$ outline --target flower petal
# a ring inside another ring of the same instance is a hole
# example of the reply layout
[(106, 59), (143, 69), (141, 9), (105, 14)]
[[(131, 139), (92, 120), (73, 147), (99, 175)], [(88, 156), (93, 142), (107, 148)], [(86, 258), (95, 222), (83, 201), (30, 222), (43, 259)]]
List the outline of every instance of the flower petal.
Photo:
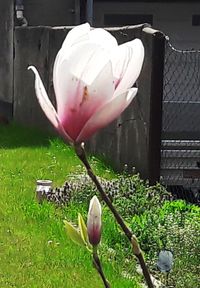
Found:
[(111, 52), (112, 52), (112, 50), (118, 46), (117, 40), (107, 31), (101, 28), (94, 28), (96, 29), (91, 29), (89, 33), (90, 42), (93, 43), (95, 43), (101, 46), (105, 49)]
[(89, 40), (90, 25), (88, 23), (84, 23), (86, 24), (79, 25), (70, 30), (67, 35), (62, 45), (62, 48), (60, 49), (66, 50), (74, 45), (78, 44), (83, 41), (88, 40)]
[(49, 99), (46, 91), (39, 74), (37, 70), (34, 66), (29, 66), (28, 69), (33, 71), (35, 75), (35, 87), (36, 95), (38, 99), (40, 105), (42, 109), (47, 117), (58, 131), (62, 134), (62, 136), (71, 142), (72, 140), (66, 133), (63, 128), (56, 111), (54, 107)]
[(78, 136), (76, 140), (76, 142), (82, 142), (86, 140), (93, 134), (110, 123), (118, 117), (126, 108), (130, 103), (137, 93), (138, 89), (136, 88), (132, 88), (122, 94), (118, 95), (118, 96), (113, 98), (109, 101), (94, 114), (88, 121), (83, 128), (81, 132)]
[(114, 87), (112, 79), (112, 67), (110, 62), (108, 62), (96, 77), (92, 83), (92, 84), (87, 86), (84, 82), (80, 81), (73, 81), (77, 87), (73, 87), (69, 85), (68, 89), (66, 92), (69, 98), (64, 107), (60, 107), (64, 110), (58, 112), (63, 126), (68, 133), (75, 141), (80, 132), (90, 117), (102, 106), (111, 98), (114, 92)]
[(121, 94), (121, 93), (129, 88), (131, 88), (137, 79), (140, 73), (142, 66), (144, 58), (144, 48), (142, 43), (140, 39), (135, 39), (135, 40), (128, 42), (117, 47), (113, 52), (111, 59), (113, 67), (113, 72), (115, 80), (116, 92), (117, 94)]
[(99, 244), (101, 237), (101, 225), (102, 225), (101, 221), (101, 217), (102, 211), (100, 203), (96, 195), (91, 200), (90, 202), (88, 214), (87, 223), (87, 229), (89, 241), (91, 245), (95, 246)]
[[(61, 62), (65, 59), (69, 52), (69, 49), (74, 45), (79, 44), (84, 41), (89, 40), (89, 36), (90, 26), (88, 23), (86, 23), (75, 27), (71, 30), (68, 33), (63, 43), (61, 48), (58, 53), (55, 60), (53, 70), (53, 76), (54, 78), (57, 73), (57, 70)], [(56, 79), (54, 79), (54, 85), (56, 85)]]
[[(69, 59), (66, 59), (59, 67), (55, 76), (56, 81), (55, 92), (57, 101), (58, 113), (61, 122), (65, 129), (72, 138), (77, 137), (84, 125), (95, 111), (113, 96), (114, 90), (112, 70), (112, 66), (109, 57), (102, 47), (95, 44), (87, 43), (78, 47), (74, 48), (70, 55)], [(77, 55), (80, 55), (78, 61), (77, 60)]]

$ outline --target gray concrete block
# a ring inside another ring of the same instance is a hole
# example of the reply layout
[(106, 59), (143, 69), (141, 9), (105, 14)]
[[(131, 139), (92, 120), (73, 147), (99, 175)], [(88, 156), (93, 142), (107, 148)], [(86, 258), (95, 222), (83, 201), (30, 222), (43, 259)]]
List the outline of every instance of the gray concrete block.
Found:
[(49, 122), (46, 118), (36, 98), (34, 86), (34, 76), (32, 72), (27, 70), (28, 66), (32, 65), (36, 66), (44, 83), (45, 88), (48, 90), (49, 70), (49, 28), (43, 27), (37, 28), (17, 28), (15, 32), (15, 49), (14, 72), (15, 75), (14, 80), (14, 120), (17, 122), (28, 125), (37, 126), (44, 128), (49, 127)]

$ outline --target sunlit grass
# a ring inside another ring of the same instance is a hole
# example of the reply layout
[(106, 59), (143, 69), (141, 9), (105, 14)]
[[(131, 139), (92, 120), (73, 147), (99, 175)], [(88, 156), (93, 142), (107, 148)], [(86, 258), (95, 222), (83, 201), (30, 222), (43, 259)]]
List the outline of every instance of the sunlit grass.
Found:
[[(11, 287), (39, 287), (80, 288), (89, 287), (87, 288), (103, 287), (101, 281), (92, 266), (91, 258), (87, 251), (71, 242), (67, 236), (63, 226), (63, 218), (75, 219), (79, 210), (86, 216), (88, 203), (78, 206), (71, 205), (63, 209), (57, 208), (53, 205), (48, 203), (38, 204), (35, 199), (36, 179), (51, 179), (55, 186), (62, 185), (69, 173), (82, 173), (84, 169), (74, 153), (73, 149), (65, 144), (57, 138), (49, 136), (37, 131), (20, 127), (14, 125), (0, 127), (0, 261), (0, 287), (4, 288)], [(140, 287), (134, 279), (130, 280), (121, 276), (122, 271), (120, 264), (110, 262), (104, 264), (105, 272), (113, 287), (119, 288)], [(92, 157), (91, 160), (93, 166), (100, 176), (111, 178), (115, 174), (100, 161)], [(104, 237), (112, 237), (112, 220), (106, 222), (105, 231), (108, 231)]]

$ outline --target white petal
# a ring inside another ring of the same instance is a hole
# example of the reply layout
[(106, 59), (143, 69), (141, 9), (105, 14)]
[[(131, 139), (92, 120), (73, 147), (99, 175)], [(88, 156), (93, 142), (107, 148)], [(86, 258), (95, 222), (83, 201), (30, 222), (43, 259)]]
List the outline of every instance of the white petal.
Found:
[[(53, 74), (54, 75), (56, 75), (57, 71), (57, 69), (62, 61), (65, 59), (70, 50), (70, 48), (74, 45), (79, 44), (82, 42), (89, 40), (89, 36), (90, 26), (88, 23), (86, 23), (75, 27), (71, 30), (68, 33), (62, 45), (62, 46), (57, 55), (54, 63)], [(54, 78), (54, 86), (56, 82)]]
[[(94, 80), (91, 85), (87, 86), (84, 82), (74, 80), (71, 86), (68, 82), (67, 100), (64, 106), (59, 107), (59, 116), (62, 124), (65, 129), (68, 133), (75, 141), (80, 132), (86, 123), (93, 114), (110, 99), (112, 98), (114, 91), (113, 79), (112, 74), (112, 66), (109, 61), (103, 68)], [(72, 85), (77, 85), (77, 87), (73, 87)]]
[(92, 214), (96, 214), (94, 215), (98, 214), (100, 218), (101, 216), (102, 211), (101, 209), (101, 205), (96, 195), (95, 196), (94, 195), (90, 201), (89, 208), (89, 212), (87, 213)]
[(93, 134), (110, 123), (114, 120), (125, 110), (137, 93), (138, 89), (136, 88), (132, 88), (122, 94), (117, 96), (113, 98), (97, 111), (88, 121), (77, 138), (76, 142), (82, 142), (86, 140)]
[(122, 79), (127, 68), (131, 57), (132, 55), (132, 50), (128, 48), (125, 44), (123, 44), (114, 49), (112, 54), (111, 56), (111, 60), (113, 68), (113, 74), (115, 81), (116, 87), (117, 87)]
[(47, 117), (58, 131), (65, 137), (63, 138), (67, 138), (67, 140), (72, 141), (70, 137), (67, 135), (62, 126), (60, 122), (56, 111), (48, 97), (47, 93), (41, 79), (39, 74), (37, 70), (34, 66), (29, 66), (28, 69), (33, 71), (35, 75), (35, 89), (37, 98), (42, 109)]
[(107, 31), (101, 28), (94, 28), (96, 29), (92, 29), (89, 33), (90, 41), (91, 43), (95, 43), (101, 46), (105, 49), (109, 51), (113, 51), (111, 50), (118, 46), (116, 39)]
[(113, 71), (114, 77), (116, 80), (116, 92), (117, 94), (121, 94), (121, 93), (129, 88), (131, 88), (137, 79), (140, 73), (142, 66), (144, 58), (144, 48), (142, 43), (140, 39), (136, 39), (134, 40), (126, 43), (119, 46), (113, 53), (113, 55), (111, 59), (113, 66)]
[(84, 23), (86, 24), (79, 25), (70, 30), (67, 35), (62, 45), (62, 48), (60, 49), (67, 49), (73, 46), (74, 45), (78, 44), (83, 41), (88, 40), (89, 40), (90, 25), (88, 23)]
[[(68, 34), (60, 50), (57, 55), (54, 65), (53, 72), (53, 79), (55, 91), (58, 91), (60, 88), (57, 79), (58, 79), (59, 69), (63, 62), (67, 60), (72, 57), (74, 57), (74, 61), (79, 63), (78, 70), (82, 71), (84, 69), (79, 69), (80, 65), (85, 65), (85, 61), (80, 61), (81, 55), (82, 55), (82, 59), (86, 56), (82, 54), (84, 53), (84, 47), (86, 44), (89, 50), (85, 52), (90, 53), (90, 46), (95, 47), (95, 48), (100, 46), (102, 50), (100, 52), (102, 57), (97, 57), (95, 61), (97, 62), (97, 66), (95, 70), (97, 70), (100, 63), (103, 68), (105, 61), (108, 62), (108, 58), (113, 48), (117, 46), (117, 42), (115, 38), (108, 32), (100, 28), (94, 29), (90, 31), (90, 27), (88, 23), (80, 25), (72, 29)], [(91, 80), (87, 81), (88, 86), (97, 75), (92, 76), (94, 71), (87, 71), (90, 73), (84, 73), (84, 76), (90, 74)], [(66, 69), (69, 70), (68, 63), (65, 63)], [(80, 78), (78, 74), (76, 78)], [(86, 82), (83, 78), (82, 81)], [(109, 53), (106, 56), (105, 53)], [(106, 52), (103, 51), (105, 48)], [(87, 60), (87, 56), (85, 59)], [(101, 70), (101, 66), (99, 69)], [(66, 80), (63, 81), (66, 82)]]
[[(62, 118), (63, 114), (65, 114), (67, 109), (79, 110), (83, 99), (83, 93), (86, 86), (88, 90), (90, 86), (95, 89), (95, 85), (97, 85), (97, 89), (101, 91), (100, 88), (100, 82), (102, 87), (102, 91), (108, 90), (108, 92), (101, 94), (102, 100), (100, 101), (104, 101), (104, 97), (112, 97), (113, 93), (113, 85), (112, 80), (113, 80), (111, 63), (109, 61), (109, 57), (105, 51), (99, 46), (95, 44), (87, 43), (86, 44), (79, 46), (74, 47), (71, 51), (69, 58), (62, 62), (57, 69), (56, 73), (54, 76), (54, 85), (57, 102), (58, 111), (58, 115)], [(102, 75), (101, 71), (105, 69), (107, 74), (108, 75)], [(97, 79), (100, 73), (100, 80)], [(108, 85), (107, 88), (103, 86)], [(109, 94), (112, 92), (112, 95)]]

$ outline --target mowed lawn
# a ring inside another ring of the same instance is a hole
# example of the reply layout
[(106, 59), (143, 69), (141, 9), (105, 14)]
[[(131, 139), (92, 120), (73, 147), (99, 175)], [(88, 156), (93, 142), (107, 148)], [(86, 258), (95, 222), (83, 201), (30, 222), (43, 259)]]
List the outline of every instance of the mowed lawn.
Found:
[[(77, 205), (72, 204), (65, 208), (60, 208), (48, 203), (38, 204), (35, 199), (36, 179), (52, 179), (54, 186), (60, 186), (65, 182), (66, 178), (69, 173), (78, 172), (83, 173), (84, 169), (74, 153), (72, 148), (66, 145), (56, 137), (51, 137), (41, 132), (31, 129), (23, 128), (12, 124), (5, 126), (0, 126), (0, 288), (12, 287), (27, 288), (31, 287), (46, 288), (51, 287), (80, 288), (85, 287), (90, 288), (103, 287), (101, 280), (92, 266), (91, 257), (85, 249), (77, 246), (71, 242), (66, 234), (63, 223), (63, 219), (75, 219), (79, 210), (85, 217), (87, 214), (88, 203)], [(131, 287), (136, 288), (142, 287), (136, 282), (135, 278), (129, 279), (122, 277), (122, 270), (121, 265), (111, 261), (103, 264), (107, 277), (112, 284), (112, 287), (121, 288)], [(98, 160), (91, 158), (91, 162), (97, 174), (106, 177), (113, 177), (113, 172), (108, 169)], [(109, 234), (105, 237), (112, 237), (112, 219), (108, 223), (104, 223), (105, 229)]]

